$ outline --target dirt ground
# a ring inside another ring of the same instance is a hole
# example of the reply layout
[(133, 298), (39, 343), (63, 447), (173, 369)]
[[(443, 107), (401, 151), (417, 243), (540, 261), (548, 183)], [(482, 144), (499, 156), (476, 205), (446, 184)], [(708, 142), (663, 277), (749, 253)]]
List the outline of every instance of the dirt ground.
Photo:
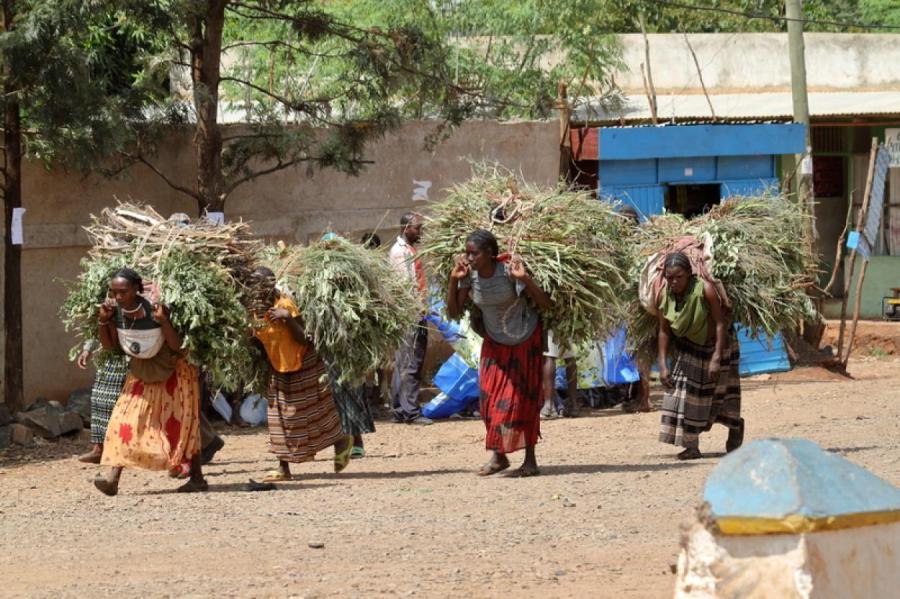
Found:
[[(858, 322), (853, 345), (853, 352), (857, 357), (862, 356), (879, 357), (900, 355), (900, 322), (890, 321), (868, 321), (862, 320)], [(827, 320), (826, 325), (826, 330), (822, 340), (822, 345), (836, 347), (840, 329), (840, 320)], [(845, 342), (849, 342), (850, 323), (848, 322), (845, 333)]]
[[(244, 484), (270, 467), (263, 432), (224, 431), (227, 445), (207, 471), (211, 489), (206, 495), (174, 495), (177, 483), (156, 472), (127, 472), (118, 497), (108, 498), (95, 491), (90, 482), (100, 468), (81, 465), (69, 457), (84, 447), (68, 441), (28, 451), (8, 451), (0, 457), (0, 595), (46, 597), (142, 596), (331, 597), (671, 597), (680, 523), (691, 517), (706, 478), (723, 451), (726, 431), (719, 427), (703, 437), (701, 448), (709, 457), (688, 464), (674, 461), (676, 449), (656, 443), (659, 413), (625, 415), (617, 410), (587, 411), (579, 419), (546, 421), (538, 455), (544, 475), (531, 479), (477, 478), (472, 471), (485, 459), (480, 421), (453, 420), (426, 427), (380, 423), (378, 433), (367, 437), (368, 456), (338, 475), (331, 474), (331, 454), (295, 469), (302, 479), (270, 492), (245, 492)], [(806, 437), (900, 485), (900, 358), (860, 358), (851, 362), (852, 381), (816, 367), (744, 380), (744, 407), (749, 439), (771, 436)]]

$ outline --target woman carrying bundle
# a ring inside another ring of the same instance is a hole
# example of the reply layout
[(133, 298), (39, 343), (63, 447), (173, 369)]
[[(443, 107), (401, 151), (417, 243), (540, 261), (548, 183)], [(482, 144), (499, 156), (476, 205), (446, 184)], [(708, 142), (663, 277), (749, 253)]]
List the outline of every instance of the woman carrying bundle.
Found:
[(111, 349), (118, 346), (131, 357), (128, 374), (109, 421), (104, 442), (101, 463), (112, 467), (107, 477), (94, 479), (95, 486), (106, 495), (116, 495), (122, 471), (126, 467), (178, 472), (188, 468), (191, 478), (177, 491), (194, 492), (208, 490), (200, 465), (199, 410), (199, 382), (196, 368), (187, 362), (182, 352), (182, 338), (171, 324), (166, 307), (158, 303), (154, 304), (140, 295), (144, 290), (141, 277), (132, 269), (121, 269), (114, 274), (108, 286), (113, 297), (101, 306), (99, 313), (99, 337), (104, 348)]
[[(728, 452), (738, 448), (743, 442), (744, 422), (740, 415), (741, 389), (738, 369), (740, 354), (733, 326), (727, 322), (726, 312), (713, 284), (694, 275), (689, 258), (682, 251), (667, 254), (664, 263), (664, 274), (667, 285), (659, 304), (659, 334), (658, 343), (660, 379), (667, 389), (662, 406), (660, 441), (685, 447), (677, 456), (681, 461), (702, 458), (699, 448), (699, 434), (709, 430), (716, 421), (730, 428), (726, 448)], [(671, 372), (668, 367), (669, 340), (674, 340), (675, 356)]]
[(543, 308), (550, 307), (550, 297), (530, 278), (520, 257), (506, 262), (500, 257), (497, 241), (493, 234), (485, 230), (475, 230), (466, 239), (465, 254), (457, 256), (450, 277), (447, 300), (448, 315), (453, 319), (461, 316), (466, 302), (469, 297), (482, 313), (485, 332), (480, 363), (480, 411), (486, 427), (486, 448), (493, 452), (492, 457), (477, 473), (482, 476), (491, 475), (506, 469), (510, 466), (507, 454), (524, 448), (526, 453), (523, 465), (511, 475), (521, 477), (539, 475), (534, 448), (540, 433), (540, 411), (542, 403), (542, 331), (538, 312), (526, 298)]
[(314, 348), (307, 343), (298, 309), (291, 298), (278, 292), (274, 273), (268, 268), (257, 268), (253, 274), (253, 282), (261, 304), (267, 310), (254, 334), (264, 348), (273, 371), (267, 398), (269, 403), (268, 420), (270, 439), (270, 450), (279, 459), (279, 469), (267, 473), (264, 482), (291, 481), (290, 463), (299, 463), (312, 460), (318, 452), (330, 446), (335, 448), (334, 471), (339, 473), (348, 465), (352, 448), (352, 436), (344, 435), (326, 375), (326, 366)]

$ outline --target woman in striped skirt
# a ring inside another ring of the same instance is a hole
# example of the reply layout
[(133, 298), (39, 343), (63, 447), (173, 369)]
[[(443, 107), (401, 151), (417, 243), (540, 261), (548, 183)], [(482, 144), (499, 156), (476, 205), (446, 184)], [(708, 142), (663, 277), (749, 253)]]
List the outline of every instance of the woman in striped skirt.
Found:
[(348, 435), (352, 436), (352, 445), (351, 458), (363, 458), (365, 454), (363, 435), (375, 432), (375, 425), (367, 397), (365, 385), (357, 385), (339, 382), (340, 372), (334, 365), (329, 363), (328, 370), (334, 402), (339, 415), (343, 432)]
[(306, 340), (299, 311), (293, 301), (276, 290), (274, 273), (265, 267), (254, 271), (254, 283), (262, 303), (268, 307), (264, 318), (254, 332), (265, 350), (273, 371), (267, 397), (269, 403), (268, 420), (270, 439), (270, 450), (279, 459), (279, 468), (266, 474), (264, 482), (291, 481), (290, 463), (299, 463), (312, 460), (318, 452), (330, 446), (335, 447), (334, 472), (341, 472), (348, 464), (352, 447), (352, 438), (342, 432), (340, 419), (335, 407), (323, 360)]
[[(725, 310), (713, 285), (693, 275), (689, 258), (681, 251), (666, 256), (664, 267), (667, 286), (659, 305), (660, 330), (658, 343), (660, 378), (667, 389), (662, 404), (660, 441), (686, 448), (677, 456), (681, 461), (702, 458), (699, 448), (699, 435), (718, 422), (730, 428), (725, 450), (731, 452), (743, 443), (744, 422), (740, 415), (741, 392), (738, 366), (740, 354), (733, 326), (727, 324)], [(674, 340), (675, 356), (671, 372), (668, 366), (669, 345)]]
[[(114, 349), (98, 360), (96, 373), (92, 387), (90, 402), (91, 420), (90, 424), (92, 449), (84, 454), (78, 456), (78, 460), (85, 463), (100, 464), (103, 450), (103, 445), (108, 423), (117, 400), (122, 390), (128, 371), (128, 355)], [(85, 343), (77, 362), (79, 368), (86, 369), (88, 360), (96, 347), (95, 342), (89, 341)]]

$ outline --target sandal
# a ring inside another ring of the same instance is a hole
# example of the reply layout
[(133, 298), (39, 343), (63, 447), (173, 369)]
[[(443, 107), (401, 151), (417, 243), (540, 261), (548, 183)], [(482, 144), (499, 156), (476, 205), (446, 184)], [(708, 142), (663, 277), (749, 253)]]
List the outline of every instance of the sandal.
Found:
[(336, 452), (333, 460), (335, 473), (339, 473), (345, 469), (349, 463), (353, 449), (352, 436), (347, 436), (347, 444), (344, 450), (340, 452)]
[(248, 482), (245, 486), (245, 490), (249, 492), (266, 491), (276, 490), (277, 489), (276, 485), (270, 482), (258, 482), (250, 478)]
[(292, 481), (292, 475), (281, 470), (272, 470), (265, 474), (262, 480), (263, 483), (280, 482)]
[(701, 453), (698, 448), (688, 448), (676, 455), (678, 460), (689, 460), (700, 459), (703, 457)]
[(364, 447), (354, 446), (351, 451), (351, 456), (350, 454), (351, 459), (356, 459), (363, 458), (366, 454)]
[(507, 459), (504, 463), (488, 462), (481, 467), (477, 472), (478, 476), (490, 476), (505, 470), (510, 467), (510, 463)]
[(547, 408), (546, 406), (541, 408), (540, 415), (540, 419), (553, 419), (557, 417), (556, 412), (553, 407)]

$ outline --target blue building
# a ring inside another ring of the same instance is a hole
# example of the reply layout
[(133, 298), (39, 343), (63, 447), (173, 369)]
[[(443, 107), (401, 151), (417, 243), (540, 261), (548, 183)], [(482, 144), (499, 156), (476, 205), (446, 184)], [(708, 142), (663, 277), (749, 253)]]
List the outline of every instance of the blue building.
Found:
[(803, 153), (805, 126), (798, 124), (753, 124), (749, 125), (699, 125), (597, 128), (598, 194), (601, 199), (614, 199), (634, 206), (641, 215), (648, 216), (666, 211), (693, 216), (732, 196), (761, 194), (768, 188), (778, 185), (777, 160), (779, 155)]

